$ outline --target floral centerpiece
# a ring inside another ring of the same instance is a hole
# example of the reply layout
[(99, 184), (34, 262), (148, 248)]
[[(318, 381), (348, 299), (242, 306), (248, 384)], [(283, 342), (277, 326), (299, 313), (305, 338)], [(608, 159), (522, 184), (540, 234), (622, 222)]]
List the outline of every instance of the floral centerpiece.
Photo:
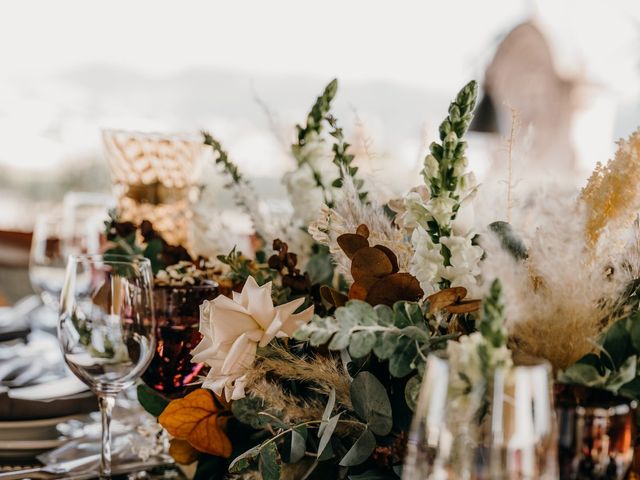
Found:
[[(225, 267), (215, 272), (215, 280), (229, 286), (227, 294), (201, 304), (200, 340), (192, 359), (209, 367), (200, 387), (173, 401), (143, 389), (139, 399), (172, 436), (170, 452), (179, 463), (197, 463), (196, 478), (310, 479), (315, 478), (388, 479), (400, 478), (410, 425), (428, 354), (445, 349), (458, 360), (460, 393), (480, 383), (487, 392), (492, 371), (533, 356), (551, 362), (557, 381), (599, 388), (640, 398), (638, 314), (640, 275), (640, 224), (634, 219), (640, 203), (640, 194), (629, 180), (639, 175), (640, 130), (621, 143), (615, 158), (605, 167), (599, 166), (581, 194), (542, 214), (533, 231), (497, 219), (478, 228), (473, 211), (477, 183), (468, 168), (466, 134), (477, 99), (477, 84), (472, 81), (457, 94), (424, 161), (421, 183), (401, 198), (382, 203), (360, 177), (338, 121), (330, 112), (338, 82), (331, 82), (314, 104), (304, 125), (298, 125), (291, 151), (296, 167), (283, 178), (294, 207), (289, 218), (268, 217), (255, 208), (258, 203), (250, 184), (217, 139), (207, 133), (202, 134), (238, 201), (251, 218), (263, 248), (248, 257), (235, 250), (216, 259)], [(166, 244), (159, 251), (141, 230), (146, 243), (142, 253), (158, 258), (176, 254), (168, 263), (181, 261), (182, 251)], [(122, 247), (122, 231), (114, 241)]]

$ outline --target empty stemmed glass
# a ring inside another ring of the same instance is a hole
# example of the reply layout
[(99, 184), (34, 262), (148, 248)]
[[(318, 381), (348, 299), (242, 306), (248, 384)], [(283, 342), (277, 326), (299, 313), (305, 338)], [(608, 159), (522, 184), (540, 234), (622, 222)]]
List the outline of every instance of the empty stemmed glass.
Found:
[(155, 324), (152, 295), (152, 270), (148, 259), (115, 255), (101, 255), (73, 256), (69, 258), (62, 292), (58, 328), (58, 336), (66, 363), (75, 375), (90, 387), (97, 395), (102, 416), (102, 451), (100, 474), (102, 478), (109, 478), (111, 470), (111, 440), (110, 429), (111, 413), (118, 393), (132, 384), (145, 370), (153, 357), (155, 349)]
[(424, 380), (416, 409), (403, 472), (403, 480), (557, 480), (556, 424), (551, 391), (551, 371), (549, 365), (543, 362), (499, 368), (487, 384), (483, 379), (474, 379), (465, 390), (460, 390), (460, 380), (471, 380), (466, 372), (457, 371), (446, 358), (431, 355), (428, 359)]
[(69, 255), (90, 254), (98, 254), (100, 244), (100, 225), (96, 218), (91, 216), (65, 215), (61, 213), (49, 212), (38, 216), (35, 224), (30, 253), (29, 274), (31, 283), (34, 290), (41, 298), (44, 304), (53, 310), (57, 311), (59, 307), (59, 298), (64, 282), (65, 270)]

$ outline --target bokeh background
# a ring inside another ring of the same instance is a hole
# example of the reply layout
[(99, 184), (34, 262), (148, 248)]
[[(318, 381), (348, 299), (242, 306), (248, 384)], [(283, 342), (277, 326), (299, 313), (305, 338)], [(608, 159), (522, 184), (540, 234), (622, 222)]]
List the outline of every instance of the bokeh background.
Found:
[[(491, 0), (407, 1), (326, 0), (318, 2), (244, 0), (231, 2), (142, 0), (101, 2), (81, 0), (10, 0), (0, 3), (0, 291), (12, 298), (24, 292), (13, 290), (16, 269), (25, 273), (29, 239), (36, 214), (62, 201), (68, 191), (110, 193), (111, 184), (100, 133), (103, 128), (166, 132), (195, 132), (205, 128), (221, 139), (238, 165), (249, 174), (264, 203), (278, 204), (285, 195), (280, 176), (295, 164), (288, 151), (296, 123), (301, 121), (327, 81), (339, 77), (340, 87), (335, 106), (359, 164), (377, 190), (390, 197), (418, 183), (422, 159), (454, 92), (472, 78), (482, 85), (482, 100), (470, 137), (470, 161), (481, 182), (500, 184), (511, 174), (513, 183), (582, 185), (596, 161), (606, 161), (614, 151), (616, 138), (629, 135), (640, 123), (640, 3), (636, 0)], [(231, 199), (222, 192), (223, 181), (214, 169), (204, 169), (203, 181), (217, 187), (217, 207), (236, 215)], [(238, 217), (239, 229), (247, 227)]]

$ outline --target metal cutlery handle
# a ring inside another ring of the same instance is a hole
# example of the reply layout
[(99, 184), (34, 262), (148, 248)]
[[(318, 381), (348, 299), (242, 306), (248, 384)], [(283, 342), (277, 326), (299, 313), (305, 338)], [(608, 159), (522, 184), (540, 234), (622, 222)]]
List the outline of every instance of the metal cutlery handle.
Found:
[(18, 470), (8, 472), (4, 472), (0, 473), (0, 480), (20, 480), (28, 478), (34, 474), (38, 474), (39, 476), (43, 476), (44, 472), (42, 467), (37, 467), (39, 468), (34, 468)]

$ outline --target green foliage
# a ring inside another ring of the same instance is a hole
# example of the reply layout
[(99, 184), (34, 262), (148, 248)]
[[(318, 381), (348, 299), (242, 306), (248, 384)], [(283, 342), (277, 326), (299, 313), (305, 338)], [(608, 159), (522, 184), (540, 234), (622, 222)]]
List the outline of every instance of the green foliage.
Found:
[(337, 79), (333, 79), (325, 88), (323, 92), (317, 99), (307, 117), (306, 126), (296, 125), (298, 144), (293, 146), (294, 150), (297, 147), (303, 146), (310, 134), (320, 134), (323, 127), (323, 122), (326, 116), (330, 112), (331, 103), (337, 92), (338, 84)]
[(360, 358), (372, 353), (381, 360), (389, 360), (389, 372), (396, 377), (403, 377), (414, 371), (421, 365), (432, 347), (451, 338), (457, 338), (457, 335), (447, 336), (432, 336), (422, 310), (416, 302), (397, 302), (393, 308), (383, 305), (373, 307), (367, 303), (357, 300), (351, 300), (343, 307), (338, 308), (333, 315), (324, 317), (314, 316), (310, 322), (299, 329), (294, 335), (296, 339), (309, 342), (313, 346), (328, 345), (329, 350), (338, 350), (347, 349), (353, 358)]
[(281, 470), (280, 466), (282, 462), (281, 458), (275, 443), (268, 443), (265, 447), (261, 449), (259, 456), (259, 470), (263, 480), (279, 480)]
[(528, 256), (527, 250), (521, 238), (517, 236), (511, 225), (509, 223), (502, 221), (497, 221), (492, 223), (488, 226), (490, 231), (497, 235), (501, 242), (502, 247), (512, 255), (517, 260), (525, 260)]
[(249, 276), (253, 276), (258, 284), (262, 285), (272, 280), (274, 273), (266, 264), (264, 268), (256, 268), (253, 260), (245, 256), (235, 246), (228, 255), (218, 255), (217, 259), (231, 268), (227, 276), (234, 284), (239, 285), (243, 284)]
[(377, 444), (375, 436), (369, 428), (368, 428), (363, 431), (361, 435), (352, 446), (350, 450), (344, 455), (339, 464), (341, 466), (356, 466), (365, 462), (372, 454)]
[(506, 348), (508, 335), (504, 322), (504, 306), (501, 299), (502, 293), (502, 289), (500, 281), (496, 278), (491, 285), (489, 294), (483, 299), (482, 306), (482, 313), (478, 328), (483, 337), (483, 341), (479, 346), (479, 356), (483, 366), (483, 371), (492, 377), (494, 368), (499, 366), (493, 354), (496, 350)]
[(636, 312), (614, 323), (604, 334), (599, 342), (600, 352), (596, 354), (592, 353), (588, 354), (559, 375), (559, 381), (604, 389), (636, 399), (640, 399), (640, 372), (638, 364), (640, 357), (640, 312)]
[(227, 152), (223, 148), (220, 142), (212, 136), (207, 131), (201, 131), (204, 139), (204, 144), (209, 146), (219, 155), (215, 161), (217, 165), (221, 166), (223, 171), (229, 176), (232, 184), (248, 183), (240, 172), (237, 166), (230, 160)]
[(140, 404), (147, 412), (155, 417), (159, 417), (162, 413), (170, 401), (161, 394), (144, 384), (139, 384), (137, 387), (137, 397)]
[(360, 200), (365, 201), (368, 192), (362, 191), (365, 182), (361, 179), (355, 178), (359, 168), (352, 165), (355, 156), (346, 152), (351, 145), (345, 141), (342, 128), (338, 126), (337, 119), (331, 115), (327, 115), (327, 120), (332, 128), (330, 134), (335, 140), (332, 149), (334, 155), (333, 162), (339, 169), (339, 177), (333, 181), (332, 186), (335, 188), (341, 188), (346, 177), (351, 177), (358, 192)]
[[(439, 132), (441, 143), (433, 142), (430, 146), (430, 156), (434, 158), (438, 165), (438, 172), (436, 176), (431, 176), (427, 163), (429, 156), (425, 160), (425, 168), (422, 172), (426, 183), (430, 187), (432, 198), (447, 195), (459, 201), (459, 179), (456, 174), (455, 169), (463, 160), (467, 145), (462, 139), (468, 128), (473, 117), (472, 113), (476, 103), (478, 91), (477, 82), (471, 81), (457, 94), (456, 98), (450, 105), (447, 116), (439, 128)], [(439, 225), (442, 230), (449, 234), (449, 228), (444, 225)]]
[(313, 249), (313, 252), (309, 259), (305, 268), (306, 273), (308, 273), (311, 283), (311, 284), (330, 285), (332, 284), (334, 273), (334, 269), (332, 259), (328, 247), (316, 244)]
[(377, 378), (372, 373), (365, 371), (361, 371), (353, 380), (350, 390), (351, 398), (354, 410), (359, 417), (367, 423), (368, 428), (377, 435), (382, 436), (389, 434), (393, 425), (392, 408), (385, 388)]

